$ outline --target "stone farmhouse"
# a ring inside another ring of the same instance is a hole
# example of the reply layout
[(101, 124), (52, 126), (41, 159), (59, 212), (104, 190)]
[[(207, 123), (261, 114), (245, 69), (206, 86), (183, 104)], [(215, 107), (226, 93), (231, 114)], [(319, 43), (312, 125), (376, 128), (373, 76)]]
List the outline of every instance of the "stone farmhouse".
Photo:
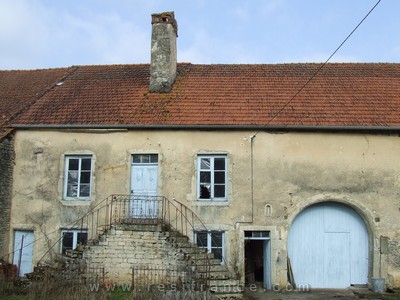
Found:
[(64, 254), (86, 242), (84, 257), (104, 267), (112, 280), (123, 281), (130, 277), (132, 263), (142, 263), (179, 266), (179, 252), (201, 271), (201, 264), (194, 261), (193, 248), (200, 248), (215, 268), (214, 279), (223, 278), (232, 285), (258, 282), (266, 288), (285, 287), (288, 283), (315, 288), (345, 288), (352, 285), (368, 285), (376, 278), (384, 278), (387, 286), (400, 288), (400, 64), (363, 63), (224, 65), (200, 65), (176, 62), (177, 23), (172, 12), (152, 15), (151, 64), (77, 66), (61, 69), (0, 72), (0, 93), (2, 118), (1, 162), (1, 216), (0, 255), (19, 266), (20, 275), (31, 272), (36, 264), (54, 254)]

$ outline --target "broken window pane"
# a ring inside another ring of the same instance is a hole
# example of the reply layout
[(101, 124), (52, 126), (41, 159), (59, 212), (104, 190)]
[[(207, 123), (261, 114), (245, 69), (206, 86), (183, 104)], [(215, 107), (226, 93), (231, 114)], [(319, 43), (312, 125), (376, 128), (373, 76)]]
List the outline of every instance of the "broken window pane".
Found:
[(203, 199), (209, 199), (211, 198), (210, 185), (201, 184), (200, 187), (200, 198)]
[(210, 159), (208, 158), (202, 158), (201, 160), (201, 164), (200, 168), (203, 170), (209, 170), (210, 168)]

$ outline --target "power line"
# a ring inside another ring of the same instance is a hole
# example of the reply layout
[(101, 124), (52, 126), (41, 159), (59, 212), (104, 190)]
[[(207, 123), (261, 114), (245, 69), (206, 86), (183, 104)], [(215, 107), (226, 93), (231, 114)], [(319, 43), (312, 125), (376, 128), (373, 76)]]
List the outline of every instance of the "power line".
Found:
[[(328, 58), (317, 70), (307, 81), (281, 108), (272, 116), (264, 126), (266, 126), (278, 116), (304, 89), (319, 73), (331, 59), (347, 41), (360, 26), (367, 18), (379, 4), (382, 0), (378, 0), (377, 2), (363, 18), (357, 25), (343, 41)], [(253, 137), (257, 136), (257, 134), (262, 130), (258, 130), (253, 136)]]

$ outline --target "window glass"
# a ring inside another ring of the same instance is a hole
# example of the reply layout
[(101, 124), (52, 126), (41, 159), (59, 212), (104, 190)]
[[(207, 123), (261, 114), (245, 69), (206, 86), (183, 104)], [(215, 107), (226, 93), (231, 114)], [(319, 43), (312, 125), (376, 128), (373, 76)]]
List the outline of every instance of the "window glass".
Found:
[(86, 159), (82, 159), (82, 165), (81, 170), (89, 170), (90, 172), (91, 168), (91, 159), (89, 158), (84, 158)]
[(82, 244), (82, 245), (86, 244), (87, 240), (87, 232), (78, 232), (77, 235), (77, 242), (78, 244)]
[(87, 231), (82, 229), (72, 229), (68, 230), (62, 230), (61, 233), (61, 254), (65, 254), (67, 250), (75, 250), (79, 244), (83, 244), (82, 245), (86, 244), (87, 240)]
[(197, 232), (197, 237), (196, 242), (197, 240), (197, 245), (200, 247), (207, 247), (207, 232), (199, 232), (198, 234)]
[(89, 198), (91, 192), (92, 158), (89, 156), (66, 156), (66, 167), (65, 198), (69, 200), (85, 198)]
[(214, 196), (218, 198), (222, 198), (225, 197), (225, 186), (223, 185), (215, 185), (214, 190)]
[(200, 168), (203, 170), (209, 170), (210, 168), (210, 159), (206, 158), (202, 158), (201, 160), (201, 164)]
[(227, 179), (226, 160), (226, 156), (218, 155), (215, 156), (211, 155), (204, 156), (200, 155), (198, 158), (198, 199), (205, 199), (221, 201), (226, 200), (226, 185)]
[(63, 232), (62, 239), (62, 253), (65, 254), (66, 250), (72, 250), (73, 248), (73, 233), (71, 232)]
[(79, 168), (79, 159), (74, 159), (70, 158), (69, 161), (69, 170), (78, 170)]
[(200, 182), (203, 183), (211, 183), (211, 172), (209, 172), (201, 171), (200, 174)]
[(132, 162), (135, 163), (158, 163), (158, 154), (134, 154), (132, 158)]
[(215, 258), (220, 259), (223, 263), (224, 243), (223, 239), (224, 233), (225, 232), (215, 231), (199, 231), (201, 232), (196, 232), (196, 245), (202, 248), (206, 248), (209, 252), (213, 253)]
[(150, 157), (150, 162), (153, 163), (158, 163), (158, 155), (156, 154), (151, 154)]
[(212, 232), (211, 235), (212, 239), (211, 240), (212, 247), (222, 247), (222, 232)]
[(214, 161), (214, 169), (217, 170), (225, 170), (225, 158), (215, 158)]
[(214, 175), (214, 179), (215, 183), (225, 183), (225, 172), (215, 172)]
[(200, 187), (200, 198), (203, 199), (209, 199), (211, 198), (210, 185), (201, 184)]
[(222, 260), (222, 248), (212, 248), (211, 252), (214, 254), (214, 258), (216, 258), (220, 260)]

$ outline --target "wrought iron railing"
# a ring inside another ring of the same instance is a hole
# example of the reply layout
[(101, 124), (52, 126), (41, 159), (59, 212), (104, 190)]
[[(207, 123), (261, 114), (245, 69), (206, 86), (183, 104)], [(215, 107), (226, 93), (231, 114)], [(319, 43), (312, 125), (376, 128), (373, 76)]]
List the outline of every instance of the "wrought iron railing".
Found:
[[(171, 229), (186, 237), (193, 236), (195, 231), (208, 231), (205, 225), (195, 213), (185, 205), (174, 199), (170, 200), (162, 196), (121, 195), (111, 195), (97, 205), (81, 219), (81, 227), (87, 230), (89, 240), (95, 241), (99, 239), (100, 235), (105, 233), (113, 227), (111, 226), (132, 224), (139, 225), (150, 225), (161, 226), (165, 229)], [(211, 267), (210, 262), (210, 256), (206, 255), (205, 261), (206, 265), (201, 267), (206, 275), (205, 281), (206, 285), (208, 280)], [(206, 245), (198, 245), (201, 247), (206, 247)]]
[(185, 236), (190, 236), (196, 231), (207, 231), (207, 228), (197, 215), (189, 208), (175, 199), (170, 200), (162, 196), (121, 195), (111, 195), (97, 205), (81, 219), (81, 227), (88, 231), (88, 240), (95, 240), (102, 234), (108, 231), (112, 225), (131, 224), (157, 224), (162, 226), (169, 227)]

